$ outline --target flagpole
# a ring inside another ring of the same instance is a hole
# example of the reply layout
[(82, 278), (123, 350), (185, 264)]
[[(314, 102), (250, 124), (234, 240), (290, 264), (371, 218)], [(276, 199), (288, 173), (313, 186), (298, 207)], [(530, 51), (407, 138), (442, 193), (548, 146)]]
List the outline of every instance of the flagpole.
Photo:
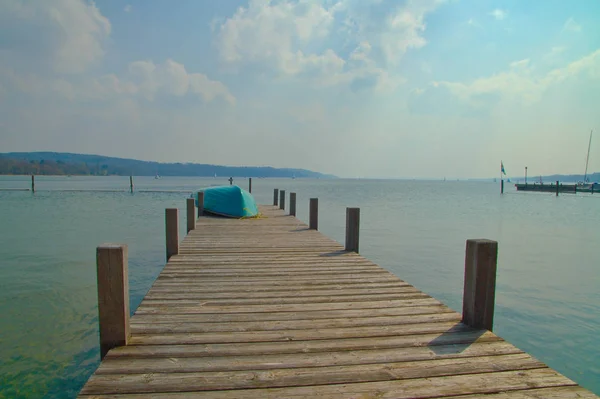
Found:
[(501, 173), (500, 171), (501, 177), (501, 194), (505, 193), (504, 192), (504, 188), (503, 173), (503, 163), (501, 160)]

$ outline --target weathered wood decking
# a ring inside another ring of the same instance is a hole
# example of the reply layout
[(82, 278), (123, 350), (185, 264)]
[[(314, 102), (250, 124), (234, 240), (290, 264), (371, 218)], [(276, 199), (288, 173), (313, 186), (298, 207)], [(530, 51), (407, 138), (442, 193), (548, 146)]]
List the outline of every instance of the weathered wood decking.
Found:
[(201, 217), (195, 229), (183, 240), (178, 255), (172, 257), (131, 319), (131, 337), (128, 345), (110, 350), (81, 393), (81, 398), (289, 398), (308, 397), (331, 398), (473, 398), (485, 396), (490, 399), (559, 398), (592, 398), (596, 396), (490, 332), (471, 329), (460, 323), (460, 315), (360, 255), (344, 252), (341, 245), (274, 207), (262, 207), (264, 219), (242, 220)]

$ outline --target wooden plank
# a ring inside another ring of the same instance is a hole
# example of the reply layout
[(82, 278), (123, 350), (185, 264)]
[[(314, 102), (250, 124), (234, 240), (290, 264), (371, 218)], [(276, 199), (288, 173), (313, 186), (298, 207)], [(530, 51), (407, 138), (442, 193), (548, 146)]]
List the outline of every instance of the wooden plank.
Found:
[(132, 324), (139, 321), (156, 323), (163, 322), (171, 323), (200, 322), (204, 323), (237, 321), (241, 322), (250, 321), (272, 321), (295, 320), (315, 320), (337, 318), (349, 318), (380, 317), (410, 315), (430, 315), (446, 313), (458, 314), (444, 305), (440, 304), (436, 305), (374, 309), (355, 309), (312, 311), (282, 312), (266, 313), (254, 313), (250, 312), (244, 313), (195, 314), (174, 314), (169, 313), (157, 314), (148, 313), (144, 314), (137, 313), (131, 320)]
[(250, 305), (241, 306), (233, 305), (232, 306), (206, 305), (201, 304), (188, 306), (184, 305), (156, 305), (156, 306), (141, 304), (137, 309), (136, 314), (169, 312), (170, 313), (251, 313), (277, 312), (288, 312), (318, 310), (369, 309), (374, 309), (387, 307), (418, 306), (422, 306), (439, 304), (438, 301), (432, 298), (426, 298), (422, 299), (398, 300), (365, 301), (363, 302), (343, 302), (321, 303), (298, 304)]
[(293, 330), (312, 329), (377, 326), (392, 326), (427, 323), (437, 323), (452, 322), (457, 323), (460, 319), (458, 314), (452, 313), (435, 313), (435, 314), (374, 317), (346, 318), (271, 321), (219, 322), (190, 322), (178, 323), (174, 322), (168, 323), (144, 322), (144, 318), (138, 317), (131, 325), (132, 332), (139, 334), (157, 334), (191, 332), (228, 332)]
[[(548, 388), (518, 389), (495, 393), (478, 393), (467, 395), (451, 396), (452, 399), (560, 399), (597, 399), (598, 397), (586, 389), (576, 386), (555, 386)], [(133, 394), (85, 395), (79, 396), (84, 399), (142, 399), (146, 398), (153, 399), (163, 398), (168, 399), (190, 399), (206, 397), (204, 393), (196, 392), (188, 392), (184, 393)], [(335, 398), (337, 399), (344, 398), (344, 396), (331, 396), (330, 394), (329, 399)], [(257, 390), (258, 394), (266, 390)]]
[(439, 359), (424, 361), (325, 367), (260, 371), (255, 370), (249, 371), (207, 372), (202, 373), (188, 372), (185, 364), (181, 366), (182, 371), (170, 372), (154, 368), (144, 373), (153, 373), (151, 377), (146, 374), (98, 374), (93, 376), (83, 393), (132, 393), (160, 391), (165, 392), (192, 391), (209, 391), (214, 390), (289, 387), (399, 380), (421, 378), (429, 378), (450, 375), (497, 372), (517, 370), (544, 369), (545, 365), (525, 354), (514, 354), (489, 357), (477, 357), (465, 359)]
[[(116, 348), (107, 355), (150, 356), (172, 356), (176, 357), (203, 356), (240, 356), (297, 353), (306, 353), (376, 349), (416, 347), (446, 345), (468, 345), (478, 342), (486, 342), (502, 340), (491, 332), (473, 331), (467, 331), (448, 334), (424, 334), (408, 336), (374, 337), (296, 341), (292, 340), (265, 342), (239, 342), (212, 344), (203, 343), (198, 341), (193, 334), (181, 334), (177, 337), (176, 342), (169, 345), (130, 345)], [(139, 339), (140, 335), (135, 335), (132, 339)]]
[[(398, 379), (391, 381), (384, 381), (306, 386), (300, 386), (285, 388), (253, 389), (240, 389), (199, 392), (206, 381), (198, 376), (185, 373), (163, 374), (148, 374), (141, 378), (136, 375), (121, 375), (118, 384), (105, 384), (110, 393), (169, 392), (183, 392), (196, 391), (195, 397), (221, 399), (228, 398), (289, 398), (308, 397), (331, 398), (352, 397), (386, 399), (390, 398), (401, 399), (439, 397), (439, 392), (443, 392), (446, 396), (474, 393), (495, 393), (508, 390), (574, 385), (572, 381), (547, 368), (535, 368), (530, 370), (502, 371), (494, 373), (486, 372), (474, 374), (443, 376), (435, 376), (428, 378)], [(84, 393), (95, 393), (86, 389)], [(482, 365), (482, 369), (487, 369)]]
[(197, 343), (201, 344), (208, 343), (262, 342), (323, 340), (369, 337), (379, 337), (439, 333), (447, 334), (470, 331), (470, 327), (455, 322), (445, 323), (433, 323), (410, 324), (377, 326), (368, 326), (345, 328), (338, 327), (332, 328), (320, 328), (265, 331), (261, 330), (255, 331), (235, 332), (201, 333), (190, 331), (187, 325), (179, 326), (172, 326), (165, 332), (148, 332), (140, 333), (139, 329), (136, 334), (130, 340), (130, 345), (173, 345)]
[(168, 299), (172, 298), (185, 299), (212, 299), (210, 300), (228, 298), (226, 299), (244, 298), (248, 299), (253, 298), (286, 298), (290, 297), (301, 298), (307, 297), (330, 296), (340, 297), (345, 296), (357, 297), (365, 295), (380, 294), (415, 293), (421, 292), (413, 287), (407, 286), (398, 286), (400, 287), (382, 288), (366, 288), (344, 289), (342, 288), (334, 290), (330, 289), (305, 291), (301, 290), (289, 291), (276, 290), (264, 291), (256, 291), (252, 289), (240, 290), (225, 290), (214, 292), (207, 292), (204, 290), (187, 290), (183, 293), (181, 288), (166, 289), (153, 287), (146, 295), (145, 299)]
[(478, 356), (491, 356), (524, 353), (512, 345), (502, 341), (494, 341), (466, 345), (457, 350), (456, 345), (444, 345), (436, 346), (433, 351), (431, 347), (417, 347), (382, 349), (369, 349), (358, 351), (339, 351), (308, 353), (270, 354), (254, 356), (208, 357), (182, 356), (108, 356), (98, 369), (98, 374), (137, 373), (152, 372), (157, 369), (167, 372), (209, 372), (231, 370), (262, 370), (319, 367), (326, 363), (332, 366), (359, 365), (439, 359), (472, 358)]
[(265, 305), (288, 304), (321, 303), (348, 302), (378, 301), (393, 300), (416, 299), (426, 299), (431, 298), (427, 295), (419, 292), (412, 292), (409, 293), (371, 294), (347, 296), (349, 295), (338, 296), (332, 295), (327, 296), (275, 298), (241, 298), (231, 299), (227, 298), (215, 299), (204, 299), (200, 300), (192, 298), (154, 298), (149, 295), (142, 302), (144, 306), (177, 305), (190, 305), (195, 306), (201, 304), (207, 306), (224, 306), (247, 305)]

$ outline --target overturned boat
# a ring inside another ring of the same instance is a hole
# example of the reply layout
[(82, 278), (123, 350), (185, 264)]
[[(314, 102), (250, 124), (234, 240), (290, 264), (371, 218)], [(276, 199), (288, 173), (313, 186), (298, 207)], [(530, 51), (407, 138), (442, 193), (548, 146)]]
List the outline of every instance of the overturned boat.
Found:
[[(259, 216), (258, 207), (253, 197), (250, 193), (236, 185), (230, 186), (222, 186), (205, 188), (199, 191), (204, 193), (204, 212), (216, 215), (237, 218), (245, 218)], [(198, 198), (196, 198), (196, 206), (198, 206)]]

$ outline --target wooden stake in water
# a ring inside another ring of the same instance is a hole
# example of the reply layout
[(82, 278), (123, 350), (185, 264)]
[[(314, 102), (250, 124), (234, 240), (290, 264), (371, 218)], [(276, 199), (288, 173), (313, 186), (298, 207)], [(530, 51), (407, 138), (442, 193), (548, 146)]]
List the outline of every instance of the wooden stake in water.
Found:
[(129, 302), (128, 271), (128, 245), (110, 244), (105, 244), (97, 248), (97, 279), (100, 346), (100, 355), (102, 360), (110, 349), (127, 344), (129, 337), (129, 319), (130, 315)]
[(130, 177), (130, 192), (133, 193), (134, 191), (134, 187), (133, 178), (131, 174)]
[(559, 181), (556, 181), (556, 196), (560, 195), (559, 194)]
[(484, 239), (468, 239), (466, 245), (465, 269), (464, 280), (463, 309), (462, 322), (470, 327), (486, 329), (492, 331), (493, 324), (497, 262), (498, 242)]
[(35, 192), (35, 176), (33, 173), (31, 176), (31, 191), (34, 192)]
[(249, 181), (249, 193), (252, 193), (252, 179), (250, 176)]

